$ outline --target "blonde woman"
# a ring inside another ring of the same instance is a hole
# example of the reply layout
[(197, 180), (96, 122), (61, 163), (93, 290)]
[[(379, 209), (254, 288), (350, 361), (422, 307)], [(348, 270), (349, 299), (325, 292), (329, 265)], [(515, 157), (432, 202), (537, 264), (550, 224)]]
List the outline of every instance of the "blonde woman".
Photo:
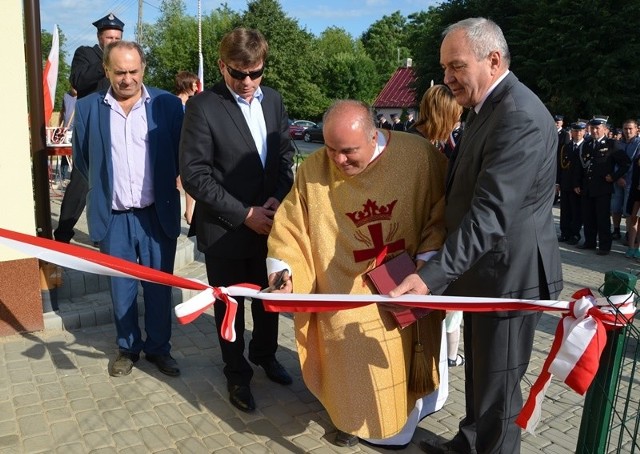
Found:
[(416, 132), (430, 141), (442, 152), (449, 158), (455, 146), (455, 142), (459, 135), (460, 120), (463, 109), (456, 101), (450, 89), (445, 85), (432, 85), (424, 94), (420, 103), (419, 118), (410, 130), (410, 132)]
[[(424, 93), (420, 105), (419, 119), (409, 131), (418, 133), (434, 144), (438, 149), (450, 159), (456, 144), (460, 137), (460, 119), (463, 109), (456, 101), (450, 89), (445, 85), (433, 85)], [(447, 354), (449, 367), (462, 366), (465, 362), (464, 357), (458, 353), (462, 315), (462, 311), (447, 311), (445, 322), (445, 330), (447, 334)]]

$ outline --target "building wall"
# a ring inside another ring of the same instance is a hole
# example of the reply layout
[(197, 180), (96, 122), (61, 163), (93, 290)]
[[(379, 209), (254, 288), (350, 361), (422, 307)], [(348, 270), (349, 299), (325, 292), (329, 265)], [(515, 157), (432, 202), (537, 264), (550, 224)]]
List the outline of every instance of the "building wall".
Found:
[[(2, 142), (0, 164), (0, 228), (8, 229), (35, 235), (34, 200), (32, 182), (27, 100), (27, 82), (25, 64), (25, 39), (23, 27), (23, 2), (19, 0), (3, 0), (3, 25), (0, 29), (0, 40), (3, 44), (3, 64), (4, 70), (0, 72), (0, 91), (3, 95), (4, 114), (0, 126), (0, 135)], [(0, 336), (17, 332), (43, 329), (42, 310), (38, 265), (38, 260), (27, 257), (11, 249), (0, 246), (0, 329)]]

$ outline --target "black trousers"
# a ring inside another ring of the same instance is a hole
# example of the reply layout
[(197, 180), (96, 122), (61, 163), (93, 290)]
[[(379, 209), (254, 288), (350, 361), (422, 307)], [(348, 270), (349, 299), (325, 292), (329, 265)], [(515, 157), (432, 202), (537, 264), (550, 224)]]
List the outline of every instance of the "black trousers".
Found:
[(582, 209), (584, 228), (585, 244), (591, 247), (596, 247), (596, 236), (598, 240), (598, 249), (605, 251), (610, 251), (612, 244), (611, 219), (610, 214), (611, 194), (607, 194), (595, 197), (582, 196)]
[[(229, 385), (249, 385), (253, 374), (253, 369), (244, 355), (245, 345), (244, 335), (245, 329), (245, 321), (244, 298), (235, 298), (238, 303), (235, 325), (236, 337), (236, 342), (228, 342), (221, 337), (221, 328), (227, 306), (221, 301), (217, 300), (214, 304), (214, 312), (223, 361), (225, 365), (223, 371)], [(243, 259), (234, 259), (213, 257), (205, 253), (205, 262), (209, 284), (213, 286), (227, 286), (239, 283), (253, 283), (263, 288), (267, 286), (268, 279), (264, 257)], [(248, 359), (255, 364), (259, 364), (270, 359), (274, 359), (277, 346), (279, 314), (274, 312), (265, 312), (262, 300), (254, 299), (251, 302), (251, 312), (253, 320), (253, 331), (248, 350)]]
[(494, 316), (490, 314), (464, 312), (465, 385), (466, 417), (460, 422), (458, 434), (453, 438), (457, 449), (465, 453), (520, 454), (521, 436), (521, 428), (514, 423), (521, 410), (523, 403), (520, 382), (527, 369), (531, 354), (536, 325), (541, 317), (541, 313), (536, 313), (508, 318)]
[(60, 215), (58, 225), (54, 232), (54, 240), (62, 242), (69, 243), (74, 235), (74, 227), (78, 221), (85, 207), (88, 190), (88, 184), (82, 175), (75, 171), (72, 171), (69, 183), (65, 191), (60, 208)]
[(575, 237), (580, 237), (580, 231), (582, 227), (581, 201), (579, 196), (572, 190), (562, 190), (560, 200), (560, 229), (561, 235), (568, 238)]

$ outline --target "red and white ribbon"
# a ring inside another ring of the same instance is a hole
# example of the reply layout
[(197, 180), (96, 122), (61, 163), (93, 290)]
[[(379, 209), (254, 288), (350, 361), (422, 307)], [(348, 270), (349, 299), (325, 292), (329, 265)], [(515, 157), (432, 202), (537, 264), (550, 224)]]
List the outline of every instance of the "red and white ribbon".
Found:
[(632, 321), (636, 310), (633, 293), (622, 295), (613, 295), (606, 298), (595, 298), (589, 289), (582, 289), (574, 294), (569, 313), (564, 314), (558, 325), (549, 355), (545, 361), (541, 372), (531, 389), (528, 399), (515, 422), (526, 431), (533, 433), (541, 417), (541, 405), (553, 374), (559, 378), (578, 394), (583, 395), (589, 388), (597, 372), (601, 355), (606, 343), (606, 331), (624, 326)]
[(216, 299), (225, 303), (227, 308), (221, 331), (223, 339), (233, 342), (236, 338), (234, 326), (238, 303), (234, 297), (261, 298), (267, 310), (282, 312), (317, 312), (349, 309), (377, 303), (393, 303), (401, 306), (474, 312), (514, 310), (553, 311), (566, 312), (558, 326), (550, 353), (516, 423), (526, 430), (532, 432), (540, 418), (541, 404), (552, 376), (556, 375), (581, 395), (588, 389), (598, 368), (600, 356), (606, 342), (606, 330), (624, 326), (632, 320), (636, 310), (633, 293), (596, 299), (587, 288), (573, 295), (574, 301), (513, 299), (406, 295), (395, 298), (378, 295), (297, 294), (263, 293), (254, 284), (242, 284), (226, 287), (212, 287), (198, 280), (179, 277), (81, 247), (32, 236), (0, 228), (0, 243), (42, 260), (81, 271), (119, 277), (129, 277), (190, 290), (202, 290), (199, 294), (187, 301), (176, 306), (174, 310), (179, 324), (189, 323), (213, 306)]

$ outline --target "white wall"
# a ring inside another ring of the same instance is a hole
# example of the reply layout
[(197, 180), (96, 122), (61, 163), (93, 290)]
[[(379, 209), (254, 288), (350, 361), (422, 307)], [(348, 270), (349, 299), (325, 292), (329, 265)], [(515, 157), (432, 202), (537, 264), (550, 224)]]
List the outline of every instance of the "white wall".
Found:
[[(3, 25), (0, 29), (0, 40), (3, 44), (3, 69), (0, 73), (0, 91), (3, 101), (3, 113), (0, 127), (0, 227), (35, 235), (34, 200), (33, 196), (27, 103), (27, 84), (25, 64), (25, 40), (23, 26), (23, 0), (3, 0)], [(0, 246), (0, 262), (25, 257), (12, 250)]]

